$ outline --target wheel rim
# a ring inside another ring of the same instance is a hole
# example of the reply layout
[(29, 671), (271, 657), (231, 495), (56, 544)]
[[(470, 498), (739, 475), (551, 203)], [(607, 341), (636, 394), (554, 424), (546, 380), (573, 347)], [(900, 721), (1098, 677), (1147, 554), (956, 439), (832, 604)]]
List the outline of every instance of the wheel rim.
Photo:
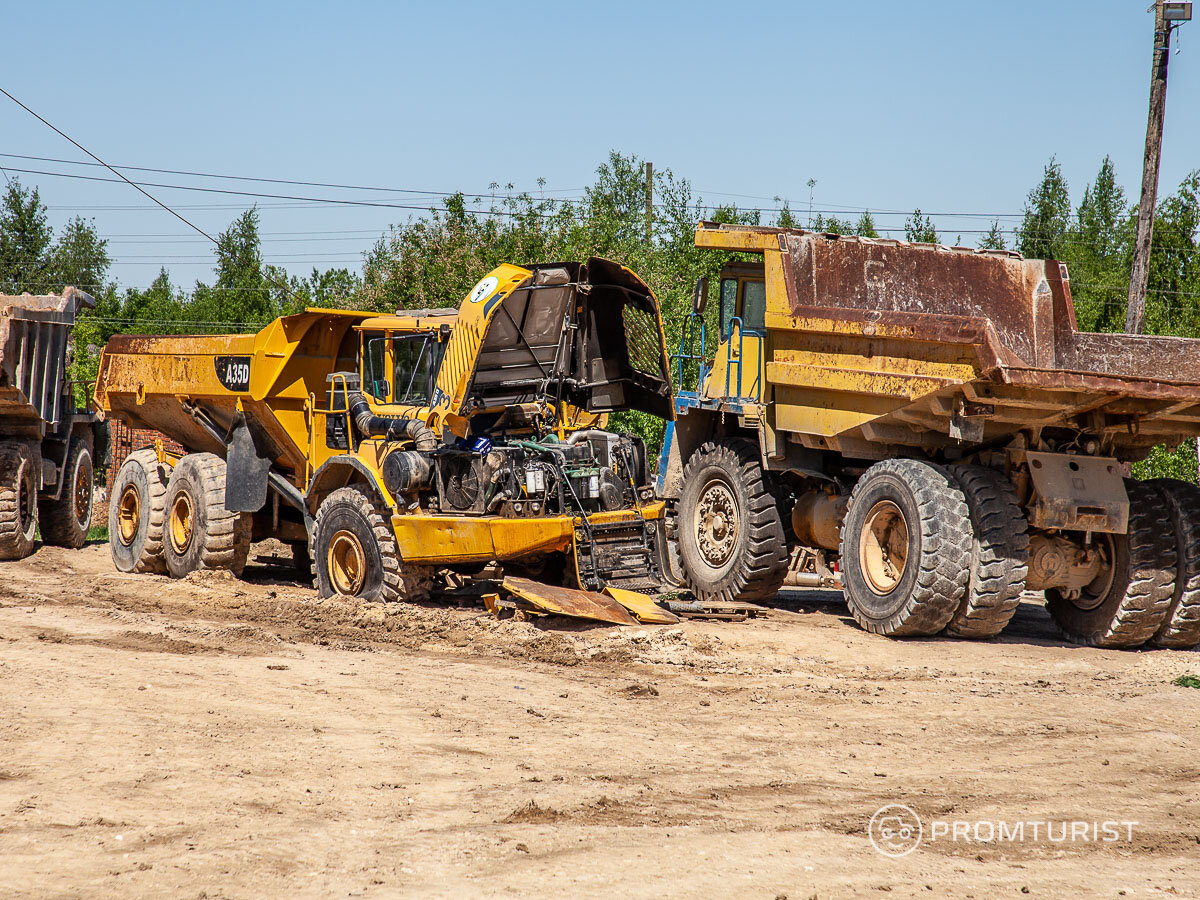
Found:
[(76, 520), (81, 526), (89, 521), (92, 500), (90, 480), (85, 466), (80, 465), (76, 473), (74, 489), (74, 509)]
[(1101, 556), (1101, 568), (1096, 577), (1087, 585), (1080, 590), (1060, 592), (1078, 608), (1084, 611), (1090, 611), (1100, 606), (1108, 596), (1112, 588), (1115, 575), (1115, 551), (1112, 535), (1102, 533), (1097, 549)]
[(701, 490), (693, 522), (693, 528), (698, 548), (705, 563), (712, 568), (722, 568), (732, 557), (740, 528), (737, 504), (730, 486), (722, 480), (713, 479)]
[(859, 544), (859, 563), (861, 571), (874, 591), (881, 595), (891, 593), (903, 578), (907, 560), (909, 532), (903, 513), (897, 505), (888, 499), (875, 504), (868, 514), (861, 530)]
[(128, 546), (132, 544), (138, 530), (140, 519), (140, 497), (136, 488), (131, 485), (126, 487), (120, 498), (118, 508), (118, 532), (120, 539), (124, 545)]
[(327, 568), (334, 587), (338, 593), (349, 596), (357, 595), (362, 588), (365, 578), (367, 566), (365, 553), (359, 540), (352, 532), (343, 530), (336, 533), (330, 543), (327, 553)]
[(190, 546), (194, 532), (194, 512), (192, 499), (187, 491), (180, 491), (173, 502), (170, 517), (170, 537), (172, 548), (177, 554), (183, 555)]

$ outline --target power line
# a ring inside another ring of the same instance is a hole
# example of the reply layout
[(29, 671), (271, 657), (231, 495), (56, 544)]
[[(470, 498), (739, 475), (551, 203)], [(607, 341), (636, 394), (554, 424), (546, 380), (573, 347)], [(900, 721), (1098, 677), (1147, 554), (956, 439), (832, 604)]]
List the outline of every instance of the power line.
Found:
[[(447, 197), (459, 194), (474, 196), (496, 195), (491, 190), (479, 192), (449, 191), (440, 191), (333, 183), (316, 181), (293, 180), (236, 175), (229, 175), (164, 168), (118, 165), (116, 169), (195, 177), (302, 186), (324, 187), (336, 189), (372, 191), (391, 193), (403, 193)], [(0, 157), (83, 166), (95, 166), (100, 164), (64, 159), (20, 154), (0, 153)], [(538, 188), (538, 192), (553, 193), (566, 193), (583, 190), (579, 188), (546, 190)], [(518, 198), (529, 192), (510, 193), (506, 191), (497, 196)]]
[[(372, 200), (312, 197), (196, 186), (171, 184), (145, 181), (137, 182), (132, 181), (114, 169), (120, 180), (133, 186), (186, 223), (192, 224), (143, 190), (143, 186), (165, 189), (271, 199), (338, 205), (410, 210), (426, 212), (431, 211), (432, 207)], [(17, 168), (11, 168), (12, 172), (106, 183), (119, 183), (117, 179), (86, 175)], [(530, 215), (549, 219), (548, 214), (526, 209), (518, 213), (492, 209), (463, 209), (467, 214), (495, 216)], [(574, 201), (529, 198), (535, 202), (569, 204)], [(191, 226), (211, 240), (217, 242), (196, 226)]]

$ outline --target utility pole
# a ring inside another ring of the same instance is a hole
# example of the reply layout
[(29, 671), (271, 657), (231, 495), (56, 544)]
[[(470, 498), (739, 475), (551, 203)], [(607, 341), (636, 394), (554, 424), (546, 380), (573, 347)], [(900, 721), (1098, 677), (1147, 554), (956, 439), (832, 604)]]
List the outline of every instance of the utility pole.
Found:
[(652, 239), (653, 219), (653, 169), (652, 162), (648, 161), (645, 164), (645, 237), (648, 245)]
[(1126, 333), (1141, 333), (1144, 326), (1149, 261), (1160, 164), (1171, 31), (1181, 23), (1191, 18), (1191, 3), (1155, 1), (1154, 37), (1148, 122), (1144, 156), (1143, 176), (1127, 308)]

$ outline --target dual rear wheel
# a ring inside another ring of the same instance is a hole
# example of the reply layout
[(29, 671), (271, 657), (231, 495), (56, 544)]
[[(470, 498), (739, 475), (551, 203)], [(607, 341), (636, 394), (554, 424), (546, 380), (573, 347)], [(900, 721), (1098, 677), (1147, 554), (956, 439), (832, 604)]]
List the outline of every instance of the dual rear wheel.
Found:
[(250, 515), (225, 510), (225, 462), (212, 453), (186, 454), (172, 467), (159, 462), (154, 449), (143, 449), (129, 455), (115, 478), (111, 495), (109, 521), (110, 547), (115, 565), (120, 571), (164, 573), (178, 578), (198, 569), (227, 569), (239, 576), (246, 565), (251, 539)]
[[(1028, 572), (1029, 538), (1025, 517), (1011, 484), (999, 472), (978, 466), (941, 467), (917, 460), (891, 460), (873, 465), (855, 486), (842, 530), (841, 556), (846, 597), (853, 616), (867, 630), (893, 636), (944, 634), (964, 638), (989, 638), (1000, 633), (1016, 611)], [(1130, 504), (1128, 533), (1092, 536), (1099, 562), (1093, 579), (1079, 590), (1047, 590), (1047, 610), (1067, 638), (1073, 642), (1105, 648), (1135, 648), (1146, 644), (1190, 649), (1200, 643), (1200, 489), (1178, 482), (1127, 482)]]

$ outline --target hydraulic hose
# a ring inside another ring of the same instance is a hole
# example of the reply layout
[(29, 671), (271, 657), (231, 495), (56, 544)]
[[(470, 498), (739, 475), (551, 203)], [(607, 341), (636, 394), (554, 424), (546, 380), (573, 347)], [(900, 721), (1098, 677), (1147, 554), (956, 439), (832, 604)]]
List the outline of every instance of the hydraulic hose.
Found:
[(392, 441), (406, 438), (413, 441), (417, 451), (431, 451), (437, 449), (437, 440), (433, 431), (419, 419), (394, 416), (379, 416), (374, 414), (362, 392), (352, 390), (349, 394), (349, 411), (355, 425), (363, 435), (370, 437), (383, 437)]

